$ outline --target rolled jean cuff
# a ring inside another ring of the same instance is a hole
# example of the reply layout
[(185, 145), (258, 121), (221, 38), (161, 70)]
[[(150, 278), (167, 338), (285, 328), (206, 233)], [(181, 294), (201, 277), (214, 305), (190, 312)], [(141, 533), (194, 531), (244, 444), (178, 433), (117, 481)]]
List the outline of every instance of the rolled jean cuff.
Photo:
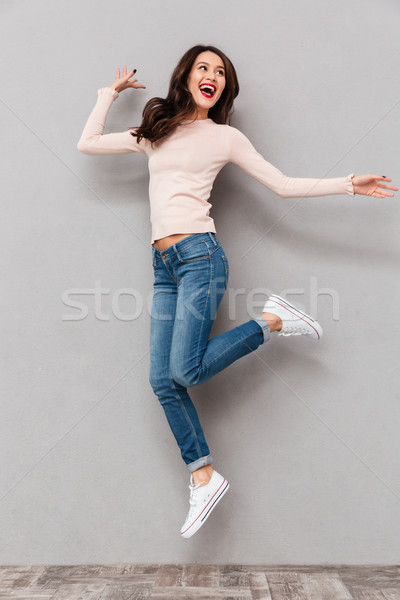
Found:
[(271, 334), (270, 329), (266, 320), (261, 316), (254, 318), (253, 320), (257, 322), (260, 326), (262, 328), (264, 339), (263, 343), (267, 342), (270, 338)]
[(214, 463), (214, 460), (211, 454), (208, 455), (200, 458), (188, 464), (187, 465), (188, 468), (190, 472), (192, 472), (206, 465)]

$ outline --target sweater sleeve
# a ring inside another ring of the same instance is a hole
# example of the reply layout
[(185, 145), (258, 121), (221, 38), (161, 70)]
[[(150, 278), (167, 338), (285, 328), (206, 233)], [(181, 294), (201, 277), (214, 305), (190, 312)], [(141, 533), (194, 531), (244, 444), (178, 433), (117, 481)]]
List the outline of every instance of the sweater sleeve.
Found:
[(134, 152), (146, 153), (145, 147), (147, 140), (143, 138), (138, 144), (137, 138), (131, 135), (130, 130), (115, 133), (103, 134), (106, 118), (112, 103), (120, 94), (116, 91), (109, 87), (99, 88), (97, 101), (92, 111), (89, 116), (77, 145), (77, 148), (80, 152), (91, 155), (97, 155), (118, 154)]
[(262, 155), (258, 153), (247, 137), (236, 128), (229, 126), (229, 158), (228, 162), (232, 162), (240, 167), (246, 172), (281, 197), (287, 198), (294, 197), (308, 197), (341, 194), (355, 195), (352, 182), (353, 173), (343, 177), (315, 179), (309, 178), (295, 178), (284, 175), (280, 170), (264, 159)]

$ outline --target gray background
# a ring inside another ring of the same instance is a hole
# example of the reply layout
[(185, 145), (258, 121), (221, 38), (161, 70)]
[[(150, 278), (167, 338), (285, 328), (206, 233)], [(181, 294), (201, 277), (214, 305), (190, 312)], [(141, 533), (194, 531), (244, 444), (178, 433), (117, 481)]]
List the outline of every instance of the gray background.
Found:
[[(316, 344), (304, 338), (275, 338), (192, 391), (217, 468), (231, 483), (231, 489), (207, 523), (191, 540), (181, 540), (179, 531), (188, 510), (189, 474), (149, 382), (149, 307), (152, 285), (147, 159), (146, 155), (86, 156), (75, 147), (100, 88), (113, 82), (117, 67), (135, 68), (145, 90), (125, 90), (111, 108), (105, 133), (139, 124), (144, 103), (153, 96), (165, 96), (172, 71), (182, 54), (195, 43), (211, 43), (223, 49), (235, 64), (241, 88), (231, 124), (245, 133), (262, 155), (289, 176), (322, 178), (375, 172), (391, 177), (398, 187), (400, 7), (394, 0), (207, 1), (18, 1), (2, 0), (0, 27), (4, 55), (1, 67), (2, 207), (1, 257), (2, 267), (2, 408), (1, 429), (0, 560), (1, 564), (158, 563), (397, 563), (400, 549), (398, 318), (399, 267), (398, 197), (382, 199), (343, 195), (303, 199), (281, 199), (232, 163), (226, 166), (216, 179), (211, 199), (217, 232), (230, 260), (230, 292), (225, 295), (211, 335), (215, 335), (252, 318), (272, 290), (311, 311), (324, 327), (324, 337)], [(80, 292), (72, 297), (87, 307), (87, 316), (63, 301), (71, 289)], [(95, 284), (109, 291), (94, 299)]]

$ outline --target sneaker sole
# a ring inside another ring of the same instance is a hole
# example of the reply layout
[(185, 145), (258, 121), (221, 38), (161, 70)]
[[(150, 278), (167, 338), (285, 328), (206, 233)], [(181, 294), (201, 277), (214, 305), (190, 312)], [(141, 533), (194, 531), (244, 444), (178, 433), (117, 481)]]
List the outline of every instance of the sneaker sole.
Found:
[(196, 519), (181, 535), (184, 539), (189, 538), (197, 532), (199, 528), (203, 525), (215, 507), (229, 489), (230, 485), (228, 481), (224, 479), (224, 481), (209, 502)]
[(323, 331), (321, 325), (311, 317), (307, 314), (303, 312), (293, 305), (286, 300), (277, 295), (272, 295), (268, 298), (274, 301), (279, 300), (278, 304), (279, 304), (285, 308), (292, 310), (290, 311), (301, 315), (306, 318), (302, 320), (304, 320), (313, 328), (316, 333), (318, 337), (316, 338), (310, 336), (306, 336), (311, 339), (318, 340), (322, 335)]

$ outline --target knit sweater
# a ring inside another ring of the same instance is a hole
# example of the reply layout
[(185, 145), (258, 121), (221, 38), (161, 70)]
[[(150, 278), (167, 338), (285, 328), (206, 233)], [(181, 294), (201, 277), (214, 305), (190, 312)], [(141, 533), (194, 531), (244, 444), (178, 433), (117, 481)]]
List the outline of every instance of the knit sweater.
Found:
[(245, 135), (233, 126), (215, 123), (211, 118), (193, 121), (185, 120), (174, 132), (152, 146), (149, 140), (142, 138), (139, 144), (129, 131), (103, 134), (107, 115), (112, 103), (120, 94), (110, 87), (99, 88), (96, 103), (88, 118), (77, 146), (78, 150), (86, 154), (103, 155), (137, 152), (148, 154), (150, 217), (152, 227), (151, 242), (172, 234), (211, 232), (216, 233), (214, 221), (210, 214), (211, 204), (209, 200), (215, 178), (224, 165), (231, 162), (237, 165), (280, 197), (308, 197), (341, 194), (354, 195), (352, 181), (353, 173), (343, 177), (317, 179), (288, 177), (262, 157)]

